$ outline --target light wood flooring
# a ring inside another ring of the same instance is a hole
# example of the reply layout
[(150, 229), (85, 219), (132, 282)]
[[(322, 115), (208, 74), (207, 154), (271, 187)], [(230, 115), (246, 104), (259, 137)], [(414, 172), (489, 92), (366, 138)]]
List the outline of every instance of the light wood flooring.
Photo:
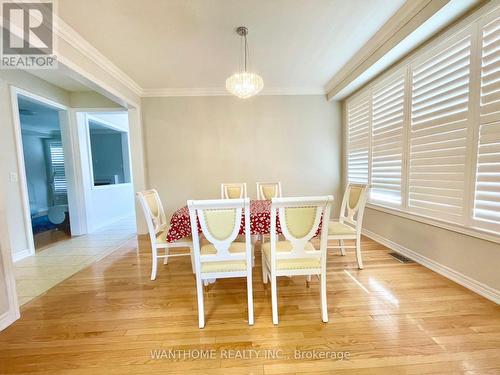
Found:
[(135, 217), (129, 217), (107, 226), (91, 234), (75, 237), (71, 237), (44, 247), (43, 249), (37, 250), (35, 254), (14, 263), (14, 269), (16, 280), (16, 289), (18, 297), (18, 303), (22, 305), (48, 290), (84, 268), (106, 256), (135, 236), (136, 230)]
[[(354, 253), (350, 252), (344, 257), (332, 251), (328, 262), (329, 276), (328, 283), (329, 323), (321, 323), (318, 281), (314, 279), (308, 289), (303, 277), (283, 278), (278, 282), (280, 325), (272, 325), (269, 286), (263, 287), (260, 270), (260, 255), (257, 248), (254, 275), (255, 326), (249, 327), (246, 322), (246, 290), (244, 279), (219, 280), (208, 288), (205, 296), (206, 328), (198, 330), (195, 284), (188, 257), (174, 258), (160, 267), (157, 281), (150, 281), (150, 253), (147, 240), (140, 240), (139, 251), (135, 239), (98, 262), (79, 272), (22, 307), (21, 319), (0, 334), (0, 374), (148, 374), (170, 373), (189, 374), (431, 374), (500, 374), (500, 307), (418, 264), (403, 264), (391, 257), (383, 246), (365, 238), (363, 242), (364, 270), (357, 270)], [(307, 353), (348, 353), (348, 359), (294, 359), (295, 349)], [(158, 359), (152, 358), (151, 352), (161, 353), (176, 348), (184, 353)], [(213, 357), (202, 359), (188, 358), (204, 351), (211, 351)], [(271, 354), (276, 358), (265, 358), (265, 353)]]

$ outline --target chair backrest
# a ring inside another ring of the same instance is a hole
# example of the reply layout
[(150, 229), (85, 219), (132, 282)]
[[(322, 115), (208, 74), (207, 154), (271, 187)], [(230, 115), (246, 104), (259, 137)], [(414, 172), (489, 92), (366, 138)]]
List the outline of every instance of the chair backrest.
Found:
[(156, 241), (156, 237), (158, 233), (164, 230), (168, 225), (162, 203), (158, 193), (154, 188), (153, 189), (135, 193), (137, 197), (141, 204), (146, 220), (151, 241)]
[[(328, 230), (328, 225), (333, 196), (300, 197), (273, 198), (271, 205), (271, 267), (275, 267), (275, 259), (310, 258), (320, 258), (326, 265), (326, 254)], [(276, 252), (277, 235), (276, 230), (278, 217), (283, 236), (292, 244), (292, 252)], [(306, 245), (317, 233), (322, 222), (327, 224), (321, 225), (320, 238), (320, 247), (319, 251), (310, 251), (306, 250)]]
[(246, 183), (221, 183), (221, 198), (224, 199), (240, 199), (247, 198), (247, 192)]
[(362, 184), (349, 184), (346, 189), (343, 198), (339, 221), (350, 224), (352, 226), (354, 226), (357, 231), (361, 229), (362, 221), (365, 207), (368, 196), (368, 185)]
[[(192, 234), (196, 269), (199, 270), (201, 263), (206, 262), (238, 260), (247, 260), (247, 262), (251, 262), (250, 209), (250, 200), (246, 198), (244, 199), (199, 200), (189, 200), (188, 204)], [(245, 235), (246, 253), (230, 253), (229, 248), (238, 236), (242, 220), (243, 214), (245, 225)], [(201, 255), (200, 250), (200, 244), (198, 230), (198, 221), (203, 235), (216, 249), (216, 254)]]
[(273, 198), (278, 198), (282, 197), (281, 182), (279, 182), (261, 183), (257, 182), (257, 199), (260, 200), (270, 200)]

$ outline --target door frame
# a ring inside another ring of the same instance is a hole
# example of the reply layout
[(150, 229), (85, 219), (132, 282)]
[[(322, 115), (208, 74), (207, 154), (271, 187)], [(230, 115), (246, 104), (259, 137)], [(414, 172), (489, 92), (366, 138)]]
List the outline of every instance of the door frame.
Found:
[(16, 289), (16, 283), (14, 275), (12, 256), (9, 245), (6, 240), (8, 238), (7, 233), (5, 198), (4, 192), (0, 186), (0, 268), (3, 268), (3, 276), (6, 288), (8, 305), (6, 311), (0, 315), (0, 331), (1, 331), (10, 325), (15, 321), (20, 318), (20, 311)]
[(11, 102), (15, 137), (16, 151), (18, 174), (18, 178), (22, 201), (26, 241), (28, 248), (23, 251), (17, 253), (16, 258), (11, 254), (14, 262), (16, 261), (35, 254), (34, 237), (33, 238), (31, 215), (27, 182), (24, 153), (22, 139), (22, 128), (19, 114), (18, 95), (27, 97), (48, 106), (66, 113), (66, 117), (63, 121), (60, 117), (59, 122), (65, 155), (65, 169), (67, 181), (68, 207), (69, 215), (78, 218), (78, 213), (77, 208), (70, 204), (70, 196), (75, 197), (74, 168), (68, 173), (68, 169), (67, 162), (69, 161), (74, 165), (74, 154), (71, 140), (71, 135), (70, 108), (67, 106), (52, 100), (25, 90), (15, 86), (11, 85), (10, 89), (11, 93)]
[[(127, 185), (134, 187), (134, 176), (132, 166), (131, 148), (130, 139), (130, 120), (128, 119), (128, 125), (126, 130), (115, 124), (95, 116), (101, 113), (126, 113), (129, 118), (129, 110), (115, 107), (107, 108), (88, 108), (79, 107), (71, 109), (72, 118), (75, 123), (75, 140), (77, 144), (75, 151), (78, 149), (79, 158), (78, 159), (80, 175), (79, 191), (82, 198), (82, 207), (86, 216), (85, 227), (87, 233), (93, 232), (102, 226), (96, 226), (91, 218), (92, 206), (91, 207), (92, 192), (96, 190), (102, 190), (116, 187), (116, 185), (94, 187), (93, 167), (92, 163), (89, 127), (89, 119), (116, 130), (126, 133), (128, 148), (128, 158), (130, 182), (119, 184), (120, 187)], [(137, 213), (133, 214), (137, 217)]]

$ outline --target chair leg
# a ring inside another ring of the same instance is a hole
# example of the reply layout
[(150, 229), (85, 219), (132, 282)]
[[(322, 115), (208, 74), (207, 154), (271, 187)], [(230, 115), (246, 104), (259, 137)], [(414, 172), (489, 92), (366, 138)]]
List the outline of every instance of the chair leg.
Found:
[(268, 282), (268, 273), (267, 266), (265, 260), (264, 254), (262, 252), (261, 256), (262, 262), (262, 280), (264, 284), (267, 284)]
[(195, 271), (195, 266), (194, 255), (193, 248), (194, 247), (190, 246), (190, 257), (191, 261), (192, 269), (193, 274), (195, 274), (196, 270)]
[(324, 322), (328, 322), (328, 315), (326, 285), (326, 272), (322, 272), (321, 276), (320, 277), (320, 285), (321, 301), (321, 305), (322, 321)]
[(275, 275), (271, 275), (271, 288), (272, 308), (272, 314), (273, 324), (277, 325), (278, 323), (278, 316), (277, 295), (277, 280)]
[(157, 268), (158, 258), (157, 249), (156, 247), (152, 247), (152, 267), (151, 276), (151, 280), (155, 280), (157, 275)]
[(165, 257), (163, 263), (164, 265), (169, 263), (168, 262), (169, 250), (170, 250), (167, 246), (165, 249), (165, 254), (164, 252)]
[(309, 288), (310, 288), (311, 276), (312, 275), (307, 275), (306, 278), (306, 287)]
[(199, 328), (204, 328), (205, 324), (204, 309), (204, 304), (203, 287), (201, 278), (198, 275), (196, 279), (197, 285), (197, 300), (198, 304), (199, 324)]
[(247, 277), (247, 293), (248, 313), (248, 321), (249, 325), (253, 325), (254, 323), (253, 299), (252, 280), (252, 273), (251, 275), (252, 270), (250, 269), (248, 274)]
[(346, 254), (344, 246), (344, 240), (340, 239), (342, 240), (339, 240), (339, 244), (342, 257), (343, 256), (347, 255)]
[(356, 255), (359, 269), (363, 269), (363, 265), (361, 251), (361, 244), (360, 237), (357, 237), (356, 242)]

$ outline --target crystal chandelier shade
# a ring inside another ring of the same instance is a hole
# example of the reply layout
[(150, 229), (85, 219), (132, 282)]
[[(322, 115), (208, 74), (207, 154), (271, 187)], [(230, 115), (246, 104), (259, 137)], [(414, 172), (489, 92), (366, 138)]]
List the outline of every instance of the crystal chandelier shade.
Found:
[(226, 89), (232, 94), (243, 99), (251, 97), (259, 93), (263, 89), (264, 85), (263, 79), (257, 74), (248, 72), (247, 70), (248, 50), (247, 38), (248, 30), (246, 27), (238, 27), (236, 31), (243, 38), (244, 44), (244, 69), (241, 71), (230, 76), (226, 81)]
[(236, 73), (229, 77), (226, 81), (226, 89), (232, 94), (238, 97), (243, 99), (248, 98), (257, 94), (263, 89), (264, 84), (262, 78), (258, 75), (253, 73), (243, 72), (241, 73)]

